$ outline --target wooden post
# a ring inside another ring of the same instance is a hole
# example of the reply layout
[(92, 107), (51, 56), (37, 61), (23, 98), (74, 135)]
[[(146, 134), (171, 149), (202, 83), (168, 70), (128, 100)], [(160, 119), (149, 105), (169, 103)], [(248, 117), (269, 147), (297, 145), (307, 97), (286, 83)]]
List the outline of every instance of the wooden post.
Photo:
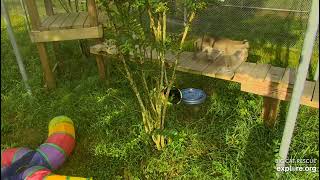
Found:
[(31, 25), (32, 25), (31, 28), (33, 30), (39, 30), (40, 22), (41, 24), (40, 18), (37, 7), (35, 1), (36, 0), (25, 0), (25, 2), (27, 9), (30, 19)]
[(50, 0), (44, 0), (45, 7), (46, 11), (46, 14), (49, 16), (54, 15), (53, 6), (52, 1)]
[(90, 24), (90, 26), (96, 26), (98, 25), (98, 21), (97, 10), (95, 0), (90, 0), (86, 1), (88, 2), (88, 16)]
[[(45, 44), (43, 43), (37, 43), (37, 47), (39, 52), (40, 59), (44, 73), (47, 86), (50, 89), (55, 87), (56, 85), (55, 81), (54, 76), (50, 67), (48, 56), (46, 51)], [(31, 28), (31, 30), (39, 30), (40, 22), (41, 24), (40, 18), (37, 7), (35, 1), (36, 0), (25, 0), (25, 2), (29, 16), (30, 16)]]
[[(59, 42), (52, 42), (54, 54), (57, 62), (58, 62), (58, 68), (59, 66), (58, 70), (62, 70), (63, 64), (63, 60), (62, 55), (61, 57), (59, 51), (60, 45), (59, 47)], [(44, 0), (45, 7), (46, 13), (49, 16), (55, 15), (54, 14), (52, 0)]]
[(98, 68), (98, 71), (100, 79), (104, 81), (105, 79), (106, 81), (105, 71), (105, 67), (104, 63), (103, 56), (100, 55), (96, 55), (96, 60)]
[(42, 68), (44, 72), (45, 78), (46, 83), (48, 88), (51, 89), (56, 87), (56, 84), (55, 79), (49, 64), (48, 56), (46, 51), (45, 44), (43, 43), (37, 43), (37, 47), (39, 52), (41, 64), (42, 64)]
[(280, 102), (280, 100), (269, 97), (263, 97), (263, 117), (265, 126), (269, 127), (273, 127), (277, 118), (278, 113), (278, 109)]
[[(110, 85), (110, 69), (108, 61), (107, 62), (107, 68), (105, 69), (104, 57), (101, 55), (96, 55), (96, 60), (98, 68), (98, 71), (100, 79), (104, 82), (106, 82), (107, 87), (111, 86)], [(96, 42), (99, 43), (103, 42), (103, 39), (97, 39)], [(106, 76), (107, 73), (107, 78)]]
[[(99, 74), (100, 79), (104, 82), (106, 82), (107, 88), (110, 84), (109, 78), (110, 72), (109, 65), (108, 61), (106, 61), (107, 65), (107, 69), (105, 69), (105, 66), (104, 57), (100, 55), (96, 55), (96, 60), (98, 68)], [(90, 24), (90, 26), (97, 26), (98, 24), (98, 18), (96, 5), (95, 0), (89, 0), (87, 1), (88, 5), (88, 16)], [(99, 39), (95, 42), (99, 43), (103, 42), (103, 39)], [(107, 74), (107, 79), (106, 76), (106, 72)]]

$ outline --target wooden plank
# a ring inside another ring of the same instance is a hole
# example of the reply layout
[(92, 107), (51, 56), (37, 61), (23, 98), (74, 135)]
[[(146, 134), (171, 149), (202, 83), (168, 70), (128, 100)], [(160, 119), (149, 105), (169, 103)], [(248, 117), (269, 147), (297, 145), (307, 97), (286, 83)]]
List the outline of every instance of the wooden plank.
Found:
[(295, 82), (296, 74), (296, 70), (292, 68), (287, 68), (286, 67), (285, 72), (282, 79), (281, 79), (280, 83), (282, 87), (288, 87), (293, 88), (294, 82)]
[(72, 26), (72, 28), (83, 28), (84, 26), (84, 24), (88, 16), (88, 13), (84, 12), (80, 12), (82, 13), (79, 13), (78, 17), (77, 17)]
[(319, 103), (319, 79), (315, 84), (315, 88), (313, 94), (312, 101), (315, 102)]
[(91, 23), (90, 25), (91, 22), (89, 16), (90, 18), (89, 14), (86, 20), (83, 25), (83, 27), (87, 27), (85, 28), (90, 27), (91, 27)]
[(305, 105), (310, 107), (319, 109), (319, 102), (307, 101), (301, 101), (301, 105)]
[(315, 86), (316, 83), (312, 81), (305, 81), (304, 88), (303, 92), (302, 97), (303, 98), (308, 101), (311, 101), (313, 94)]
[(79, 13), (69, 13), (68, 17), (67, 18), (62, 24), (60, 28), (67, 29), (68, 29), (72, 28), (73, 24), (77, 17), (78, 17)]
[(59, 15), (55, 20), (49, 27), (49, 30), (59, 30), (63, 22), (68, 18), (69, 14), (67, 13), (61, 13), (63, 14), (59, 14)]
[(268, 72), (271, 67), (271, 65), (269, 64), (257, 64), (254, 68), (249, 74), (249, 79), (255, 81), (263, 81), (267, 75)]
[(180, 55), (179, 64), (183, 64), (181, 63), (188, 61), (186, 60), (190, 61), (188, 60), (193, 60), (193, 52), (182, 52)]
[(186, 72), (188, 72), (188, 69), (184, 68), (187, 67), (191, 62), (192, 64), (193, 59), (193, 57), (192, 59), (193, 53), (191, 52), (183, 52), (182, 54), (181, 52), (180, 58), (178, 63), (177, 68), (178, 69), (181, 71)]
[(213, 63), (209, 64), (209, 66), (205, 69), (203, 70), (202, 75), (208, 76), (211, 77), (215, 77), (215, 74), (223, 67), (225, 67), (225, 63), (222, 60), (222, 56), (218, 57)]
[(40, 29), (43, 23), (47, 21), (51, 16), (45, 16), (43, 19), (43, 21), (41, 21), (39, 28)]
[(226, 67), (220, 69), (215, 75), (216, 78), (227, 80), (231, 80), (234, 76), (236, 71), (242, 63), (246, 61), (246, 57), (248, 56), (237, 56), (234, 55), (230, 56), (223, 56), (226, 66)]
[(33, 43), (34, 42), (49, 42), (56, 41), (75, 40), (82, 39), (101, 38), (103, 35), (103, 30), (102, 26), (97, 26), (99, 27), (95, 27), (76, 29), (67, 29), (47, 31), (43, 31), (39, 32), (40, 31), (34, 31), (30, 33), (30, 37)]
[(232, 80), (232, 81), (239, 82), (246, 81), (249, 77), (250, 72), (253, 70), (256, 65), (255, 63), (245, 62), (244, 62), (235, 70), (235, 74)]
[(212, 62), (205, 59), (201, 59), (199, 60), (191, 58), (193, 60), (189, 61), (185, 61), (188, 62), (183, 64), (183, 68), (189, 71), (190, 72), (197, 74), (202, 74), (203, 70), (208, 67), (208, 65), (212, 63)]
[(279, 83), (283, 77), (285, 70), (284, 68), (271, 66), (271, 67), (266, 76), (265, 81), (269, 81), (277, 83)]
[(312, 97), (311, 101), (307, 99), (303, 102), (305, 105), (316, 108), (320, 109), (319, 108), (319, 81), (313, 83), (315, 83), (315, 84)]
[(49, 30), (49, 26), (57, 19), (60, 14), (56, 14), (52, 16), (50, 16), (44, 20), (39, 29), (42, 30)]

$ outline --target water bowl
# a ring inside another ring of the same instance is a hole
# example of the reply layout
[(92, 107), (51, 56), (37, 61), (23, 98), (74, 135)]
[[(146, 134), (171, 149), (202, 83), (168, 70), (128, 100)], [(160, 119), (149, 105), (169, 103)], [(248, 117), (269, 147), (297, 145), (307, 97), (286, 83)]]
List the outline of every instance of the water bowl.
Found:
[(181, 90), (182, 94), (182, 100), (185, 104), (192, 105), (197, 105), (202, 104), (205, 100), (207, 96), (205, 92), (203, 90), (194, 88), (186, 88)]

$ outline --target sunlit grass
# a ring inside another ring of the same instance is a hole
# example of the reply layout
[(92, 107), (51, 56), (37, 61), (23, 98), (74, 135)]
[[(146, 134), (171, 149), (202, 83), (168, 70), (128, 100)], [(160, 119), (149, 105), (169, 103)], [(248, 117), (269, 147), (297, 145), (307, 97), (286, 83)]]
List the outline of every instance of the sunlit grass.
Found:
[[(56, 173), (75, 176), (90, 177), (103, 180), (108, 179), (121, 179), (125, 174), (141, 179), (271, 179), (275, 177), (274, 163), (281, 139), (288, 103), (284, 101), (280, 108), (278, 123), (274, 129), (265, 128), (261, 116), (262, 97), (242, 92), (238, 84), (196, 75), (184, 73), (178, 73), (177, 88), (194, 87), (204, 89), (209, 96), (205, 103), (196, 110), (189, 106), (181, 104), (171, 107), (166, 126), (168, 136), (172, 137), (173, 141), (169, 146), (162, 151), (156, 151), (150, 139), (144, 132), (138, 107), (135, 97), (127, 81), (116, 68), (112, 69), (112, 88), (108, 89), (102, 86), (99, 80), (94, 58), (83, 58), (76, 42), (70, 42), (62, 43), (61, 53), (65, 62), (63, 74), (57, 76), (58, 87), (54, 91), (46, 92), (43, 87), (41, 66), (35, 45), (30, 43), (27, 33), (24, 28), (22, 17), (13, 16), (12, 21), (18, 41), (26, 66), (33, 92), (32, 99), (26, 94), (6, 31), (2, 25), (1, 33), (1, 149), (20, 146), (34, 148), (38, 147), (47, 137), (47, 129), (49, 120), (58, 115), (67, 115), (74, 121), (76, 129), (76, 147), (66, 163)], [(296, 129), (290, 151), (289, 156), (295, 158), (314, 158), (319, 159), (319, 110), (301, 106)], [(318, 173), (286, 173), (286, 179), (319, 179)], [(113, 61), (113, 68), (117, 62)]]

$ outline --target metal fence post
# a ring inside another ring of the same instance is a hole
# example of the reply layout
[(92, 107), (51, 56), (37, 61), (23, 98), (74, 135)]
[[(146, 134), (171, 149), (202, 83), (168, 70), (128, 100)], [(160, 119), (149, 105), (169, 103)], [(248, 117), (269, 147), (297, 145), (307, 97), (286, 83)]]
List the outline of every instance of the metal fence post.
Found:
[(304, 87), (304, 83), (305, 83), (312, 54), (314, 44), (316, 37), (319, 21), (319, 0), (313, 0), (312, 2), (311, 11), (309, 15), (307, 30), (305, 36), (301, 54), (300, 56), (301, 62), (298, 68), (297, 75), (294, 85), (292, 97), (288, 113), (281, 143), (279, 155), (280, 155), (280, 161), (277, 162), (277, 168), (285, 166), (285, 160), (287, 157), (292, 137), (299, 109), (301, 96), (303, 92)]
[(31, 95), (31, 89), (27, 81), (28, 81), (28, 79), (24, 65), (22, 59), (14, 34), (9, 16), (9, 15), (5, 6), (4, 0), (1, 0), (1, 15), (5, 16), (4, 17), (4, 19), (7, 25), (7, 27), (6, 27), (13, 49), (20, 72), (22, 76), (23, 81), (28, 93)]

